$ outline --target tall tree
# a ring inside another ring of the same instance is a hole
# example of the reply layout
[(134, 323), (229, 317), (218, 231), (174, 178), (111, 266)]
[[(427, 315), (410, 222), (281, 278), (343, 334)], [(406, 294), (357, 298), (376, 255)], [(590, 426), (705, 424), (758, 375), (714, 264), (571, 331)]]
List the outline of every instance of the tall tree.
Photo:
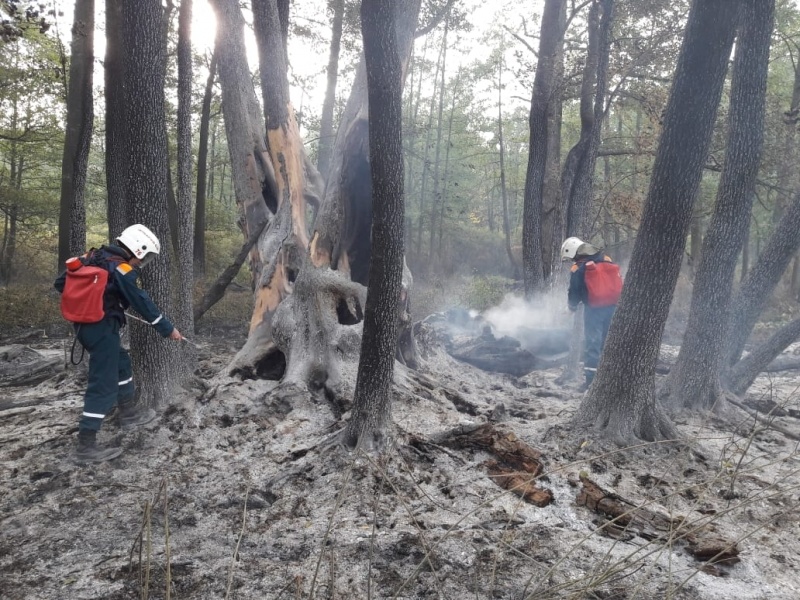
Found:
[(747, 275), (733, 301), (732, 310), (732, 320), (726, 358), (727, 365), (733, 365), (739, 360), (749, 337), (758, 318), (776, 286), (785, 272), (794, 255), (800, 247), (800, 192), (797, 192), (791, 205), (787, 208), (766, 244), (759, 253), (756, 262)]
[[(498, 120), (497, 118), (500, 174), (500, 189), (502, 201), (503, 219), (503, 229), (505, 241), (505, 248), (512, 269), (516, 272), (518, 268), (513, 255), (511, 244), (511, 235), (505, 165), (505, 144), (503, 128), (503, 110), (502, 95), (503, 91), (502, 74), (504, 66), (503, 53), (504, 45), (501, 41), (501, 52), (498, 65)], [(452, 110), (451, 112), (451, 125), (452, 123)]]
[(581, 131), (579, 140), (568, 154), (562, 176), (562, 202), (566, 208), (566, 236), (589, 237), (591, 207), (593, 196), (594, 172), (605, 110), (606, 85), (610, 46), (610, 31), (613, 20), (614, 0), (594, 0), (589, 11), (588, 28), (588, 45), (580, 96)]
[(362, 0), (361, 15), (368, 88), (370, 166), (373, 202), (372, 236), (373, 244), (370, 266), (369, 289), (365, 308), (363, 336), (352, 415), (344, 434), (344, 442), (347, 447), (381, 448), (385, 439), (385, 430), (391, 414), (390, 387), (392, 380), (398, 325), (397, 305), (401, 290), (403, 269), (403, 224), (404, 220), (402, 134), (402, 65), (398, 52), (395, 30), (396, 5), (378, 0)]
[[(145, 224), (160, 238), (163, 250), (158, 259), (142, 271), (143, 282), (155, 301), (167, 315), (174, 313), (170, 292), (171, 260), (167, 242), (169, 233), (166, 221), (167, 172), (165, 106), (166, 39), (163, 34), (163, 9), (159, 0), (141, 0), (135, 3), (128, 2), (123, 5), (123, 40), (125, 47), (125, 88), (138, 93), (125, 95), (126, 138), (128, 147), (125, 195), (129, 199), (128, 214), (130, 221)], [(133, 327), (131, 333), (131, 350), (138, 392), (142, 401), (151, 406), (163, 405), (170, 400), (172, 391), (190, 375), (189, 366), (177, 345), (164, 343), (150, 327)]]
[(88, 160), (93, 124), (93, 91), (92, 86), (94, 62), (94, 0), (76, 0), (74, 8), (67, 102), (66, 132), (62, 162), (58, 264), (60, 269), (66, 259), (84, 252), (86, 244), (86, 210), (84, 201)]
[(775, 0), (744, 0), (740, 18), (734, 61), (728, 118), (729, 126), (725, 160), (718, 188), (716, 203), (703, 243), (695, 277), (689, 317), (677, 361), (670, 373), (661, 395), (674, 407), (709, 409), (715, 405), (721, 393), (720, 374), (730, 322), (730, 306), (737, 259), (748, 230), (756, 180), (761, 158), (771, 37), (774, 23)]
[(544, 180), (547, 164), (548, 138), (548, 116), (554, 96), (554, 83), (556, 71), (556, 62), (564, 33), (560, 26), (564, 0), (546, 0), (542, 16), (538, 63), (534, 80), (529, 119), (530, 132), (529, 155), (525, 186), (522, 243), (524, 288), (526, 297), (530, 298), (534, 293), (544, 288), (544, 276), (542, 242), (542, 217)]
[(178, 264), (178, 276), (177, 303), (174, 318), (179, 330), (189, 332), (194, 331), (193, 314), (193, 239), (192, 216), (192, 177), (193, 171), (191, 121), (192, 95), (192, 59), (191, 36), (192, 0), (181, 0), (179, 12), (177, 56), (178, 78), (177, 141), (177, 214), (178, 214), (176, 235), (178, 240), (177, 258)]
[(105, 124), (105, 168), (108, 203), (108, 236), (111, 241), (130, 224), (127, 213), (126, 182), (128, 151), (125, 109), (125, 44), (123, 38), (124, 27), (122, 8), (122, 0), (106, 0), (106, 50), (104, 64), (104, 86), (106, 115)]
[(733, 43), (740, 3), (727, 0), (694, 0), (690, 13), (663, 122), (663, 129), (656, 154), (649, 191), (620, 303), (611, 325), (596, 377), (576, 416), (577, 422), (592, 424), (597, 432), (622, 444), (674, 436), (674, 428), (655, 403), (655, 368), (663, 332), (679, 272), (693, 207), (710, 143)]
[(209, 129), (211, 118), (211, 107), (214, 95), (214, 84), (217, 68), (217, 54), (216, 50), (212, 54), (209, 66), (209, 72), (203, 96), (198, 139), (198, 152), (197, 177), (195, 209), (193, 255), (194, 269), (195, 276), (201, 276), (205, 274), (205, 242), (206, 218), (206, 189), (208, 173), (208, 161)]
[(327, 68), (327, 82), (320, 123), (320, 129), (318, 149), (317, 167), (322, 177), (327, 177), (333, 144), (334, 130), (333, 126), (339, 59), (343, 26), (345, 0), (331, 0), (329, 7), (333, 12), (331, 28), (331, 39), (329, 57)]

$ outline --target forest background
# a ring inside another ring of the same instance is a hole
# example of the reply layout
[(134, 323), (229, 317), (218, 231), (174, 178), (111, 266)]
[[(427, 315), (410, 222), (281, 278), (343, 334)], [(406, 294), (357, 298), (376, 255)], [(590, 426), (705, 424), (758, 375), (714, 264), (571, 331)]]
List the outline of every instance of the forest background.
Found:
[[(781, 368), (797, 369), (800, 209), (796, 133), (800, 102), (800, 11), (789, 0), (548, 0), (536, 6), (399, 0), (391, 16), (375, 1), (322, 3), (254, 0), (251, 8), (230, 0), (212, 0), (222, 34), (213, 42), (212, 14), (203, 2), (34, 3), (4, 0), (0, 62), (0, 309), (4, 367), (34, 355), (30, 386), (17, 384), (3, 414), (4, 468), (13, 487), (4, 496), (3, 559), (17, 585), (147, 596), (147, 583), (122, 565), (140, 506), (149, 540), (153, 503), (164, 501), (159, 584), (220, 595), (220, 564), (229, 547), (208, 532), (245, 530), (248, 509), (261, 510), (248, 534), (245, 589), (313, 596), (321, 561), (328, 555), (330, 596), (377, 583), (397, 596), (413, 580), (417, 593), (453, 597), (467, 593), (519, 597), (519, 569), (536, 589), (623, 598), (641, 593), (679, 598), (692, 578), (701, 582), (687, 597), (738, 597), (742, 583), (754, 597), (796, 597), (792, 565), (797, 479), (796, 380), (756, 376), (787, 348)], [(139, 394), (164, 413), (155, 430), (123, 439), (129, 452), (118, 463), (80, 472), (64, 460), (81, 374), (66, 366), (65, 336), (51, 282), (64, 258), (107, 240), (132, 220), (155, 228), (166, 250), (141, 276), (164, 311), (198, 344), (165, 345), (134, 322), (129, 329)], [(571, 327), (565, 304), (566, 271), (557, 252), (564, 235), (590, 238), (630, 271), (595, 384), (582, 396), (564, 373), (544, 368), (519, 377), (482, 374), (446, 356), (432, 313), (459, 306), (518, 325)], [(108, 545), (90, 544), (99, 571), (73, 577), (71, 556), (90, 529)], [(583, 523), (593, 492), (635, 507), (610, 506), (589, 535)], [(99, 495), (81, 496), (87, 476), (117, 507), (107, 523), (90, 521)], [(360, 529), (371, 527), (378, 558), (356, 582), (346, 572), (365, 558)], [(329, 435), (345, 425), (344, 447), (393, 449), (380, 455), (330, 452)], [(366, 77), (358, 62), (370, 35), (397, 43), (400, 65), (377, 43), (366, 54)], [(370, 223), (373, 262), (379, 265), (366, 297)], [(510, 311), (508, 293), (532, 300), (522, 313)], [(528, 443), (538, 443), (550, 462), (545, 473)], [(351, 473), (365, 494), (345, 495)], [(472, 543), (467, 559), (450, 534)], [(582, 560), (585, 542), (604, 560)], [(172, 560), (170, 539), (190, 557)], [(685, 542), (698, 563), (672, 550)], [(341, 538), (326, 550), (332, 527)], [(695, 533), (720, 533), (709, 542)], [(555, 493), (534, 487), (546, 480)]]
[[(514, 2), (501, 5), (458, 3), (446, 32), (444, 23), (417, 39), (404, 93), (404, 153), (406, 164), (406, 243), (408, 263), (420, 286), (412, 307), (418, 317), (455, 301), (442, 291), (445, 284), (475, 277), (467, 286), (469, 307), (483, 309), (498, 301), (519, 266), (531, 88), (535, 71), (539, 16), (535, 6), (522, 11)], [(38, 8), (49, 26), (43, 34), (28, 25), (24, 36), (3, 42), (0, 201), (3, 223), (0, 240), (0, 279), (5, 297), (2, 322), (8, 325), (39, 325), (54, 318), (53, 303), (35, 317), (10, 310), (37, 299), (56, 270), (57, 230), (73, 4), (56, 2)], [(668, 91), (688, 9), (686, 2), (620, 2), (616, 9), (615, 42), (611, 54), (609, 95), (595, 180), (592, 234), (617, 260), (624, 263), (636, 232)], [(213, 12), (205, 2), (196, 2), (193, 25), (193, 94), (194, 194), (198, 189), (199, 132), (203, 100), (210, 101), (207, 165), (204, 173), (205, 227), (195, 244), (198, 290), (227, 265), (241, 242), (217, 79), (208, 87), (214, 25)], [(791, 111), (797, 61), (798, 12), (794, 2), (779, 2), (769, 74), (765, 145), (748, 238), (738, 266), (741, 278), (752, 265), (795, 188), (795, 147), (786, 116)], [(292, 4), (289, 71), (292, 97), (307, 150), (316, 161), (325, 88), (332, 8), (316, 2)], [(98, 3), (95, 43), (94, 124), (86, 183), (88, 245), (100, 245), (107, 234), (102, 76), (104, 4)], [(580, 136), (579, 94), (586, 41), (586, 9), (575, 13), (568, 35), (562, 96), (561, 161)], [(724, 154), (726, 107), (724, 97), (686, 248), (686, 284), (699, 257), (703, 232), (712, 209)], [(353, 77), (361, 41), (356, 7), (346, 2), (334, 115), (341, 115)], [(173, 9), (166, 93), (174, 183), (177, 114), (175, 48), (177, 11)], [(796, 297), (800, 286), (800, 263), (796, 259), (782, 282), (780, 298)], [(502, 194), (507, 195), (508, 236), (518, 264), (513, 265), (505, 249)], [(504, 183), (501, 179), (499, 124), (503, 127)], [(252, 30), (247, 35), (250, 60), (256, 56)], [(432, 224), (430, 206), (437, 206), (442, 216)], [(639, 54), (626, 62), (630, 48), (638, 48)], [(238, 280), (246, 286), (244, 268)]]

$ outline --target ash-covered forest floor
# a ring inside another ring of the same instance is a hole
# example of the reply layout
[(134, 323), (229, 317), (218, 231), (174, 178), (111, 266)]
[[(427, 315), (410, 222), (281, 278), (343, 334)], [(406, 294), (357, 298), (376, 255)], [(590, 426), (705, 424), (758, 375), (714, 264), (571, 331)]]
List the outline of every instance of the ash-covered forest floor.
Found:
[[(487, 373), (452, 359), (436, 343), (427, 348), (422, 379), (399, 369), (394, 405), (395, 445), (380, 457), (344, 453), (334, 442), (343, 422), (324, 400), (304, 393), (277, 402), (274, 381), (233, 381), (218, 375), (243, 340), (228, 334), (198, 337), (199, 374), (207, 384), (181, 393), (151, 427), (124, 435), (113, 424), (103, 427), (102, 440), (118, 439), (126, 451), (119, 459), (98, 466), (78, 467), (71, 460), (85, 377), (80, 369), (54, 367), (52, 376), (35, 386), (0, 388), (0, 597), (7, 599), (108, 599), (165, 598), (168, 584), (171, 598), (358, 598), (523, 599), (566, 598), (795, 599), (800, 597), (800, 454), (793, 435), (800, 435), (799, 373), (788, 371), (759, 379), (745, 401), (772, 413), (778, 432), (737, 411), (729, 422), (710, 416), (681, 416), (677, 422), (686, 443), (677, 446), (647, 445), (625, 450), (575, 438), (566, 428), (582, 397), (577, 385), (557, 385), (558, 368), (518, 378)], [(552, 493), (552, 503), (538, 507), (497, 484), (497, 456), (475, 445), (453, 443), (452, 431), (469, 432), (482, 423), (502, 439), (539, 450), (544, 472), (535, 485)], [(708, 564), (689, 553), (690, 539), (733, 543), (738, 556), (729, 564)], [(607, 493), (601, 507), (623, 506), (625, 513), (615, 521), (575, 502), (588, 480)], [(66, 341), (34, 334), (17, 343), (50, 357), (63, 357)]]

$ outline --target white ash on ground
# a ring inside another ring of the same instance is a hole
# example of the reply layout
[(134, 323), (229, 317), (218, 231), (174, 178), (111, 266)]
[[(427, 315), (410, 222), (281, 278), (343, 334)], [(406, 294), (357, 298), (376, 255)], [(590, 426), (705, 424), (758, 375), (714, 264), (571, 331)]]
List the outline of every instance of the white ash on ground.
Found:
[[(709, 417), (681, 417), (677, 425), (688, 442), (680, 446), (648, 445), (626, 450), (574, 439), (567, 427), (582, 398), (577, 386), (558, 386), (559, 369), (541, 370), (519, 378), (482, 372), (433, 347), (426, 355), (423, 380), (399, 367), (393, 409), (395, 445), (381, 456), (346, 453), (335, 443), (343, 424), (324, 399), (300, 392), (288, 402), (276, 400), (276, 382), (230, 380), (216, 375), (214, 395), (186, 391), (149, 428), (127, 434), (110, 425), (101, 432), (102, 441), (118, 439), (126, 451), (119, 459), (93, 467), (78, 467), (71, 461), (83, 383), (79, 370), (59, 373), (32, 388), (3, 388), (4, 410), (0, 410), (0, 571), (0, 596), (6, 599), (50, 598), (123, 599), (164, 597), (169, 582), (172, 598), (579, 598), (794, 599), (800, 597), (798, 522), (800, 456), (795, 439), (759, 423), (741, 411), (738, 426)], [(496, 485), (488, 473), (489, 452), (449, 446), (443, 434), (486, 422), (540, 451), (545, 471), (536, 484), (553, 492), (553, 502), (541, 508)], [(679, 524), (666, 534), (611, 527), (607, 519), (576, 503), (581, 477), (587, 477), (637, 510), (646, 510)], [(747, 399), (754, 406), (766, 396), (785, 413), (772, 418), (786, 431), (800, 433), (796, 370), (761, 377)], [(708, 565), (688, 554), (686, 532), (700, 529), (736, 543), (739, 562)], [(200, 339), (201, 374), (216, 374), (235, 351), (235, 339), (225, 343)], [(44, 354), (64, 354), (57, 339), (28, 344)]]

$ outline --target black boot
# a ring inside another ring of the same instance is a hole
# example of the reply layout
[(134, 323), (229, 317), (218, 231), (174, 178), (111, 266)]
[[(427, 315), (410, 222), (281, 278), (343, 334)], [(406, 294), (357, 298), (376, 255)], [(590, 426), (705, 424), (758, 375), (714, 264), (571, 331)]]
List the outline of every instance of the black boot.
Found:
[(130, 430), (150, 422), (154, 420), (157, 416), (156, 411), (148, 407), (137, 405), (132, 401), (119, 404), (119, 423), (122, 430)]
[(98, 447), (96, 443), (96, 431), (88, 430), (80, 430), (78, 436), (78, 442), (76, 454), (77, 460), (81, 462), (96, 463), (113, 459), (119, 456), (122, 452), (122, 448), (116, 447)]

